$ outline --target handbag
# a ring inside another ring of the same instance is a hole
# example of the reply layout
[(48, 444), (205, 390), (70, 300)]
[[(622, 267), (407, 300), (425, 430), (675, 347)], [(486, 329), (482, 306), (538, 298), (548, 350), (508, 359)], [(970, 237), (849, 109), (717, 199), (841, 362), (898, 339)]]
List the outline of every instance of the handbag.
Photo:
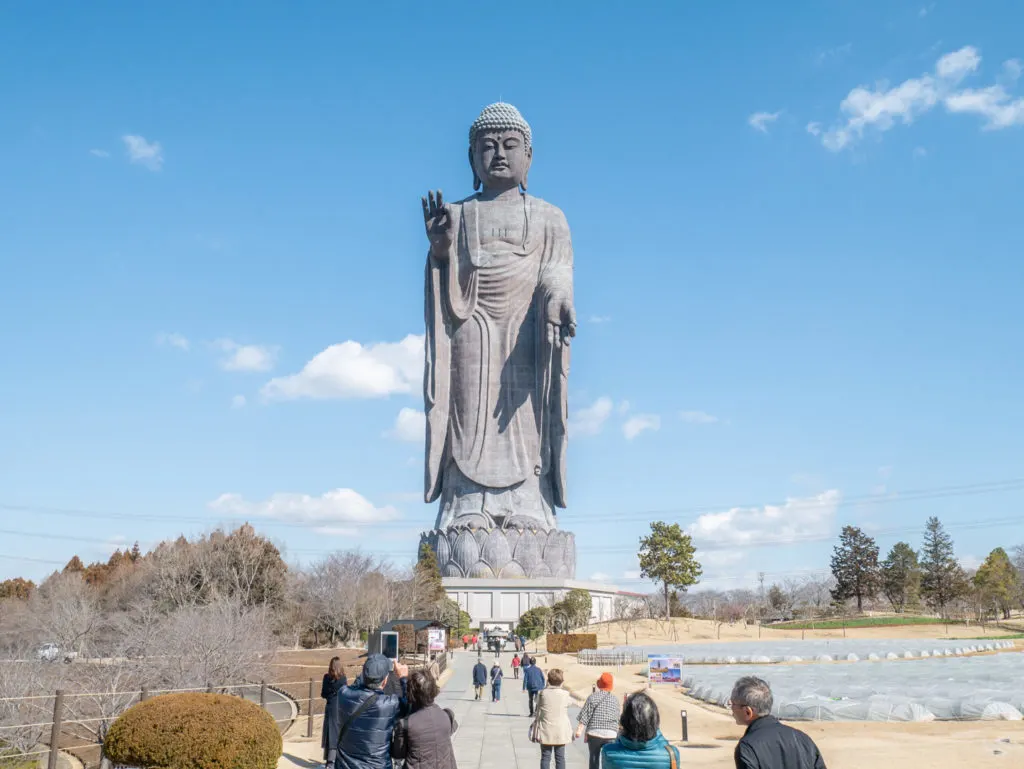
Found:
[(540, 743), (539, 732), (540, 731), (538, 722), (536, 719), (529, 725), (528, 736), (530, 743)]

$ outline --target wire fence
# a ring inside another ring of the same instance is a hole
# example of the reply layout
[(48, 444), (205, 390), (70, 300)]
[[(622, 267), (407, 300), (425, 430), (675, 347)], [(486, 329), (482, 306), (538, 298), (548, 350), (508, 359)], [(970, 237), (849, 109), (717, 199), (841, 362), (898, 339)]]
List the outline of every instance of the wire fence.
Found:
[[(57, 769), (60, 750), (98, 749), (99, 741), (95, 738), (103, 728), (88, 728), (94, 724), (113, 723), (119, 715), (133, 705), (158, 695), (201, 692), (233, 695), (258, 703), (260, 707), (275, 715), (274, 708), (289, 707), (289, 716), (273, 718), (283, 734), (305, 714), (306, 720), (305, 738), (313, 737), (316, 716), (322, 714), (322, 709), (316, 707), (321, 699), (317, 678), (270, 682), (258, 681), (196, 687), (123, 689), (100, 692), (69, 692), (58, 689), (52, 694), (0, 697), (0, 703), (23, 703), (43, 713), (50, 713), (51, 709), (39, 702), (52, 700), (52, 718), (25, 723), (0, 723), (0, 745), (10, 745), (10, 738), (4, 739), (4, 734), (31, 733), (35, 730), (50, 730), (49, 740), (39, 739), (47, 748), (25, 752), (17, 751), (11, 755), (0, 754), (0, 761), (47, 756), (47, 769)], [(116, 702), (109, 713), (95, 717), (80, 718), (68, 717), (69, 700), (79, 700), (109, 698)], [(410, 669), (424, 668), (433, 669), (438, 676), (446, 670), (449, 655), (441, 652), (431, 660), (411, 665)], [(90, 741), (79, 745), (62, 744), (62, 737)]]

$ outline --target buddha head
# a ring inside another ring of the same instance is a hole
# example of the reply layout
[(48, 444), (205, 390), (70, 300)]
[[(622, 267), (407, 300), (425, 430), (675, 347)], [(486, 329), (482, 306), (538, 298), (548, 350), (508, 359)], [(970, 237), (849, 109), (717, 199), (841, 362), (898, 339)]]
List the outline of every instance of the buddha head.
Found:
[(518, 110), (510, 104), (499, 102), (485, 108), (471, 126), (469, 133), (469, 158), (474, 176), (474, 190), (479, 190), (482, 185), (487, 190), (500, 192), (518, 187), (525, 191), (527, 187), (527, 178), (532, 158), (531, 129)]

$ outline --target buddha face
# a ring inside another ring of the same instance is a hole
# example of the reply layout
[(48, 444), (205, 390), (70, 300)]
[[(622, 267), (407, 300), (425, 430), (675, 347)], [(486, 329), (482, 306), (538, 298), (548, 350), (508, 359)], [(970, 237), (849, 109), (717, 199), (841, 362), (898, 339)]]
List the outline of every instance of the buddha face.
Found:
[(472, 160), (474, 171), (483, 184), (484, 188), (490, 190), (499, 190), (511, 189), (525, 183), (532, 157), (532, 149), (527, 148), (522, 134), (517, 129), (499, 131), (483, 132), (477, 136), (472, 152)]

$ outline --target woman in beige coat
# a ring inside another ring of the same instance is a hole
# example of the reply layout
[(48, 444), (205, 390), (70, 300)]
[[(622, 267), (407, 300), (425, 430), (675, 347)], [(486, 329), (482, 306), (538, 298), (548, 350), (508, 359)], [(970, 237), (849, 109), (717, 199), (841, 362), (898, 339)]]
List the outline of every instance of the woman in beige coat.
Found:
[(539, 692), (537, 699), (535, 720), (534, 721), (536, 731), (535, 740), (541, 744), (541, 769), (549, 769), (552, 755), (554, 753), (556, 769), (565, 769), (565, 746), (573, 739), (573, 730), (568, 717), (568, 709), (571, 701), (569, 692), (561, 687), (564, 679), (562, 671), (558, 669), (553, 669), (548, 672), (547, 680), (548, 686)]

